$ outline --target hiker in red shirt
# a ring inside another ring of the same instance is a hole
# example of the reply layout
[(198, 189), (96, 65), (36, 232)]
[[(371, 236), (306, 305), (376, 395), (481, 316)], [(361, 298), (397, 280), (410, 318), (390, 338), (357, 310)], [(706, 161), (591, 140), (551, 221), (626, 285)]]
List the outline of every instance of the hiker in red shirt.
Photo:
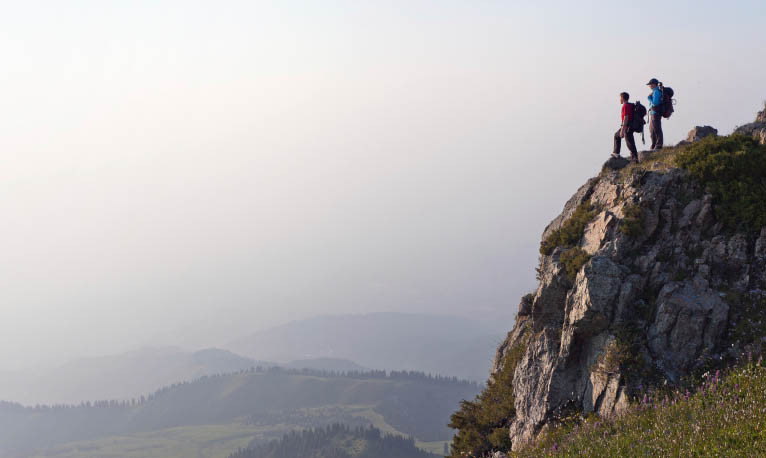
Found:
[(634, 130), (631, 123), (633, 116), (635, 104), (629, 103), (629, 94), (623, 91), (620, 95), (620, 103), (622, 104), (621, 119), (621, 128), (614, 134), (614, 147), (612, 155), (614, 158), (620, 157), (621, 142), (621, 138), (624, 138), (627, 146), (631, 154), (631, 162), (638, 162), (638, 155), (634, 138)]

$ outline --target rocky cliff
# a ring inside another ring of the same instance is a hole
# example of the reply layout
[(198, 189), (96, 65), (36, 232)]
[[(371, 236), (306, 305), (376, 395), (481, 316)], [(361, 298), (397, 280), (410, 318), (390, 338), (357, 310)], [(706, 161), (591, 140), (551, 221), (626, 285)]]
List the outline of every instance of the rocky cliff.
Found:
[[(620, 413), (644, 386), (681, 383), (689, 373), (718, 361), (735, 357), (761, 343), (762, 309), (752, 316), (747, 296), (766, 287), (766, 229), (733, 227), (719, 217), (720, 204), (710, 189), (672, 160), (678, 149), (670, 149), (635, 166), (609, 162), (600, 175), (587, 181), (568, 201), (561, 212), (543, 231), (537, 290), (521, 299), (515, 327), (497, 350), (491, 382), (501, 376), (512, 377), (514, 414), (506, 424), (514, 451), (532, 439), (556, 419), (574, 413), (595, 413), (604, 417)], [(766, 143), (766, 109), (756, 121), (737, 131)], [(690, 136), (688, 142), (699, 141), (697, 134)]]

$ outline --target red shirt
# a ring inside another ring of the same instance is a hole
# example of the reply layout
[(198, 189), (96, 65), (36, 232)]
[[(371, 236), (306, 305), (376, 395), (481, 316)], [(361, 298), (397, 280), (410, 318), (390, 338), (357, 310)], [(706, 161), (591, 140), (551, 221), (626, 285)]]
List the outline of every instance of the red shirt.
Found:
[(630, 122), (632, 119), (634, 107), (634, 104), (627, 102), (622, 105), (621, 116), (621, 121), (625, 122), (626, 117)]

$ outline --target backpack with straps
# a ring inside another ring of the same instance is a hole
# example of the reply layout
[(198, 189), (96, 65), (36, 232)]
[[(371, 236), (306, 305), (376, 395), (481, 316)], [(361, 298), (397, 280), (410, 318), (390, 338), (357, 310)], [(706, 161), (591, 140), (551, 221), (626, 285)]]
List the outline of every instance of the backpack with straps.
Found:
[(638, 100), (636, 103), (630, 105), (633, 105), (632, 112), (632, 116), (630, 124), (632, 131), (636, 133), (641, 133), (642, 137), (642, 143), (645, 143), (644, 136), (644, 125), (646, 124), (645, 117), (647, 115), (647, 111), (646, 107), (642, 105)]
[(670, 118), (674, 111), (674, 107), (675, 99), (673, 99), (674, 95), (674, 92), (672, 88), (659, 85), (662, 96), (662, 103), (659, 111), (663, 118)]
[(643, 132), (644, 126), (646, 122), (644, 119), (647, 113), (647, 109), (638, 101), (633, 105), (632, 117), (630, 126), (634, 132)]

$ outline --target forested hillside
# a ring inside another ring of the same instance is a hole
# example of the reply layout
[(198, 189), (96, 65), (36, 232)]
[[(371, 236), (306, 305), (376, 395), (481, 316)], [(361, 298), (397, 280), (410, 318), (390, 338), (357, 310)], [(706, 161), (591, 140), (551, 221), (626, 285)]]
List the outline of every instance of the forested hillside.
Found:
[[(366, 426), (374, 421), (382, 422), (393, 431), (413, 436), (422, 441), (446, 441), (452, 434), (446, 426), (452, 407), (462, 399), (474, 397), (479, 388), (475, 383), (414, 372), (392, 372), (378, 371), (339, 373), (307, 370), (267, 369), (256, 368), (233, 374), (210, 376), (160, 389), (151, 395), (128, 401), (109, 401), (87, 402), (81, 404), (27, 407), (12, 403), (0, 403), (0, 453), (38, 449), (70, 442), (189, 426), (245, 424), (254, 427), (280, 424), (279, 436), (286, 430), (328, 425), (337, 422)], [(400, 405), (408, 405), (406, 412), (398, 411)]]
[(311, 429), (287, 434), (281, 439), (235, 453), (229, 458), (393, 458), (435, 458), (439, 456), (424, 451), (417, 448), (413, 439), (389, 434), (382, 434), (379, 429), (372, 427), (361, 427), (353, 428), (340, 424), (335, 424), (322, 428)]

